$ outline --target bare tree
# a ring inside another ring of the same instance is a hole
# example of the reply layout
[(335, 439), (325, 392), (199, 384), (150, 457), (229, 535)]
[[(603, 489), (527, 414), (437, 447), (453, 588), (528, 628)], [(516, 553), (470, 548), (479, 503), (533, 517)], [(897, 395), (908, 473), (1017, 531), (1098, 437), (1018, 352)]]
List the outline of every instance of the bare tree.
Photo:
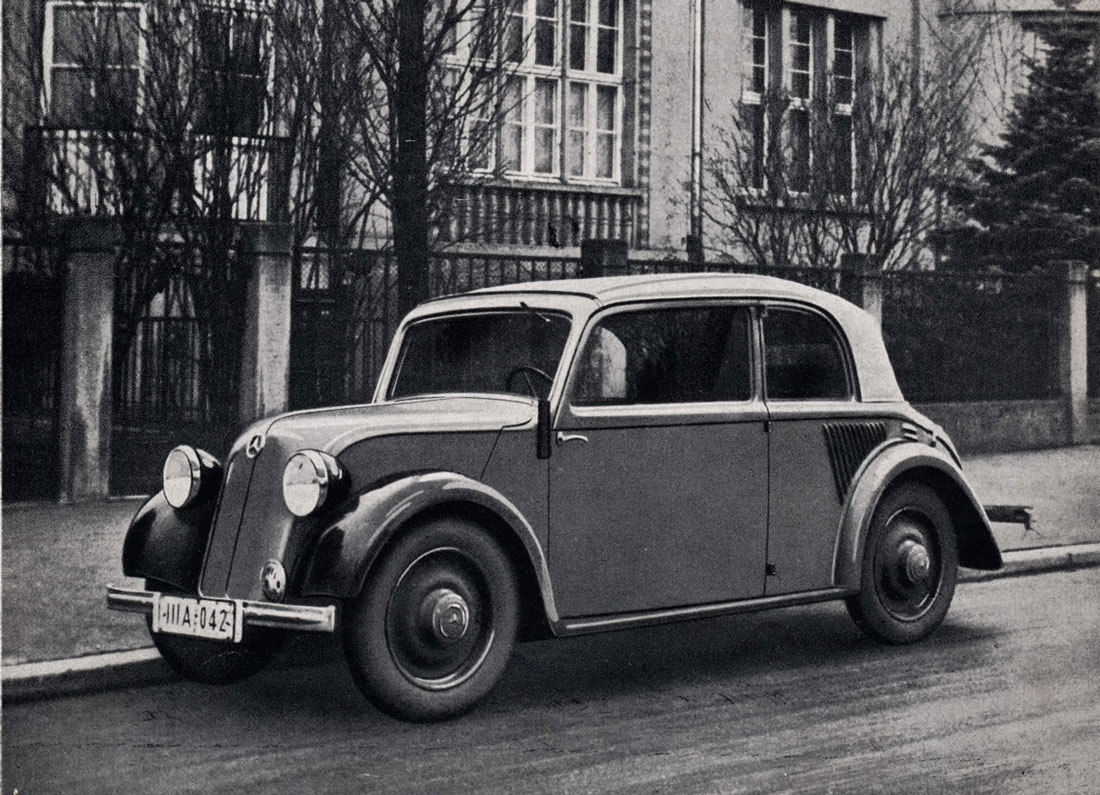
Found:
[(905, 46), (886, 47), (880, 67), (867, 77), (870, 89), (857, 98), (852, 119), (856, 160), (852, 192), (831, 192), (828, 204), (836, 215), (838, 238), (843, 252), (874, 254), (886, 269), (911, 267), (928, 248), (928, 236), (940, 222), (944, 193), (977, 145), (971, 104), (980, 83), (985, 29), (972, 27), (967, 35), (929, 24), (928, 47), (923, 54)]
[[(711, 200), (704, 203), (704, 214), (714, 231), (713, 239), (723, 255), (739, 263), (763, 267), (782, 267), (807, 263), (830, 263), (835, 257), (837, 243), (826, 222), (829, 199), (828, 171), (819, 157), (812, 168), (808, 138), (792, 135), (787, 125), (792, 103), (786, 93), (772, 90), (763, 94), (757, 102), (742, 106), (713, 129), (714, 143), (706, 160)], [(809, 108), (802, 123), (817, 133), (816, 147), (825, 152), (824, 137), (830, 130), (818, 108)]]
[(108, 219), (114, 232), (116, 289), (115, 333), (116, 358), (128, 357), (142, 318), (155, 300), (164, 303), (175, 295), (180, 311), (221, 318), (224, 327), (195, 343), (206, 407), (214, 407), (230, 420), (236, 417), (235, 386), (244, 313), (240, 311), (250, 277), (249, 263), (239, 256), (239, 221), (266, 219), (280, 153), (271, 138), (273, 109), (269, 86), (273, 61), (266, 18), (242, 0), (211, 6), (183, 0), (164, 0), (140, 7), (122, 2), (77, 3), (54, 7), (52, 51), (46, 54), (52, 68), (40, 76), (29, 63), (25, 72), (36, 88), (45, 125), (29, 136), (28, 162), (37, 164), (38, 183), (30, 182), (24, 207), (35, 208), (38, 222), (57, 230), (62, 217), (93, 215)]
[(927, 246), (927, 237), (937, 224), (944, 190), (976, 145), (970, 106), (981, 73), (982, 29), (971, 26), (965, 36), (924, 19), (926, 47), (922, 50), (905, 41), (884, 47), (881, 59), (866, 59), (854, 74), (855, 91), (849, 96), (829, 74), (824, 81), (829, 89), (813, 102), (798, 104), (784, 91), (769, 91), (751, 104), (742, 103), (718, 135), (708, 168), (716, 200), (708, 203), (708, 215), (728, 256), (760, 265), (804, 264), (831, 267), (843, 252), (875, 255), (886, 268), (910, 267)]
[(366, 85), (363, 94), (370, 108), (359, 114), (355, 137), (362, 147), (362, 157), (353, 165), (358, 181), (375, 187), (390, 216), (399, 277), (399, 309), (404, 312), (429, 296), (429, 255), (438, 226), (447, 210), (447, 187), (468, 175), (480, 152), (491, 146), (497, 123), (505, 111), (503, 82), (513, 63), (521, 59), (526, 43), (521, 16), (512, 13), (522, 0), (384, 0), (368, 3), (348, 2), (344, 17), (351, 37), (363, 47)]

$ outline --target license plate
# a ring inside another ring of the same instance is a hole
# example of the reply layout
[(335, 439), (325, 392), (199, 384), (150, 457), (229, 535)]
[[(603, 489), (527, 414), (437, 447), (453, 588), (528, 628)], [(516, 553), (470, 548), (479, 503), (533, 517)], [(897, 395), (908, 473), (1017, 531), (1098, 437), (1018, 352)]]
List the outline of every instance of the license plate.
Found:
[(154, 597), (153, 622), (153, 632), (183, 635), (214, 640), (240, 642), (243, 626), (241, 602), (232, 600), (175, 596), (159, 593)]

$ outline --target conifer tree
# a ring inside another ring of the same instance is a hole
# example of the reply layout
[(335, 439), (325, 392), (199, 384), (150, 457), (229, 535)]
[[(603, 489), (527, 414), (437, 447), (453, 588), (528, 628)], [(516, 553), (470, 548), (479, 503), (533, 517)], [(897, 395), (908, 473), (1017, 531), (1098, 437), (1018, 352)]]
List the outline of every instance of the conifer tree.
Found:
[(1100, 96), (1098, 92), (1095, 27), (1073, 19), (1071, 2), (1063, 2), (1061, 14), (1040, 29), (1041, 54), (1027, 62), (1029, 72), (1027, 88), (1016, 100), (1001, 143), (987, 148), (984, 157), (972, 163), (968, 183), (955, 186), (952, 197), (957, 219), (941, 234), (949, 268), (1022, 272), (1044, 270), (1054, 261), (1076, 259), (1094, 265), (1100, 261)]

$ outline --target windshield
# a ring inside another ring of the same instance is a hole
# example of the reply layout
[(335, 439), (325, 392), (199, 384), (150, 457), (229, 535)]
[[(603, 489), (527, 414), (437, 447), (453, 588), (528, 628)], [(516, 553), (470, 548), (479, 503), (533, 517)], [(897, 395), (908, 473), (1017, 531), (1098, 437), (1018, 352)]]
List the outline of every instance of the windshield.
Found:
[(389, 392), (389, 398), (438, 393), (481, 393), (506, 392), (541, 398), (547, 397), (570, 330), (570, 320), (562, 314), (525, 308), (512, 311), (499, 311), (457, 315), (424, 320), (411, 325), (405, 334), (401, 356)]

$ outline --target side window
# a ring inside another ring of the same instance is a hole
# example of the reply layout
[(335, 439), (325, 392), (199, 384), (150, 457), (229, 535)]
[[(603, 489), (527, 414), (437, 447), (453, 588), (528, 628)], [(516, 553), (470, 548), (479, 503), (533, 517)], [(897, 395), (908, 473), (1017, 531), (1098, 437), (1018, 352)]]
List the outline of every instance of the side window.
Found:
[(750, 371), (749, 314), (745, 307), (704, 307), (624, 312), (610, 316), (600, 323), (589, 337), (580, 359), (580, 371), (573, 387), (572, 404), (579, 406), (682, 403), (749, 400), (752, 392)]
[(849, 397), (850, 391), (845, 374), (844, 360), (839, 343), (830, 324), (821, 316), (806, 312), (770, 308), (764, 320), (764, 337), (766, 372), (766, 398), (772, 400), (814, 400), (845, 399)]

